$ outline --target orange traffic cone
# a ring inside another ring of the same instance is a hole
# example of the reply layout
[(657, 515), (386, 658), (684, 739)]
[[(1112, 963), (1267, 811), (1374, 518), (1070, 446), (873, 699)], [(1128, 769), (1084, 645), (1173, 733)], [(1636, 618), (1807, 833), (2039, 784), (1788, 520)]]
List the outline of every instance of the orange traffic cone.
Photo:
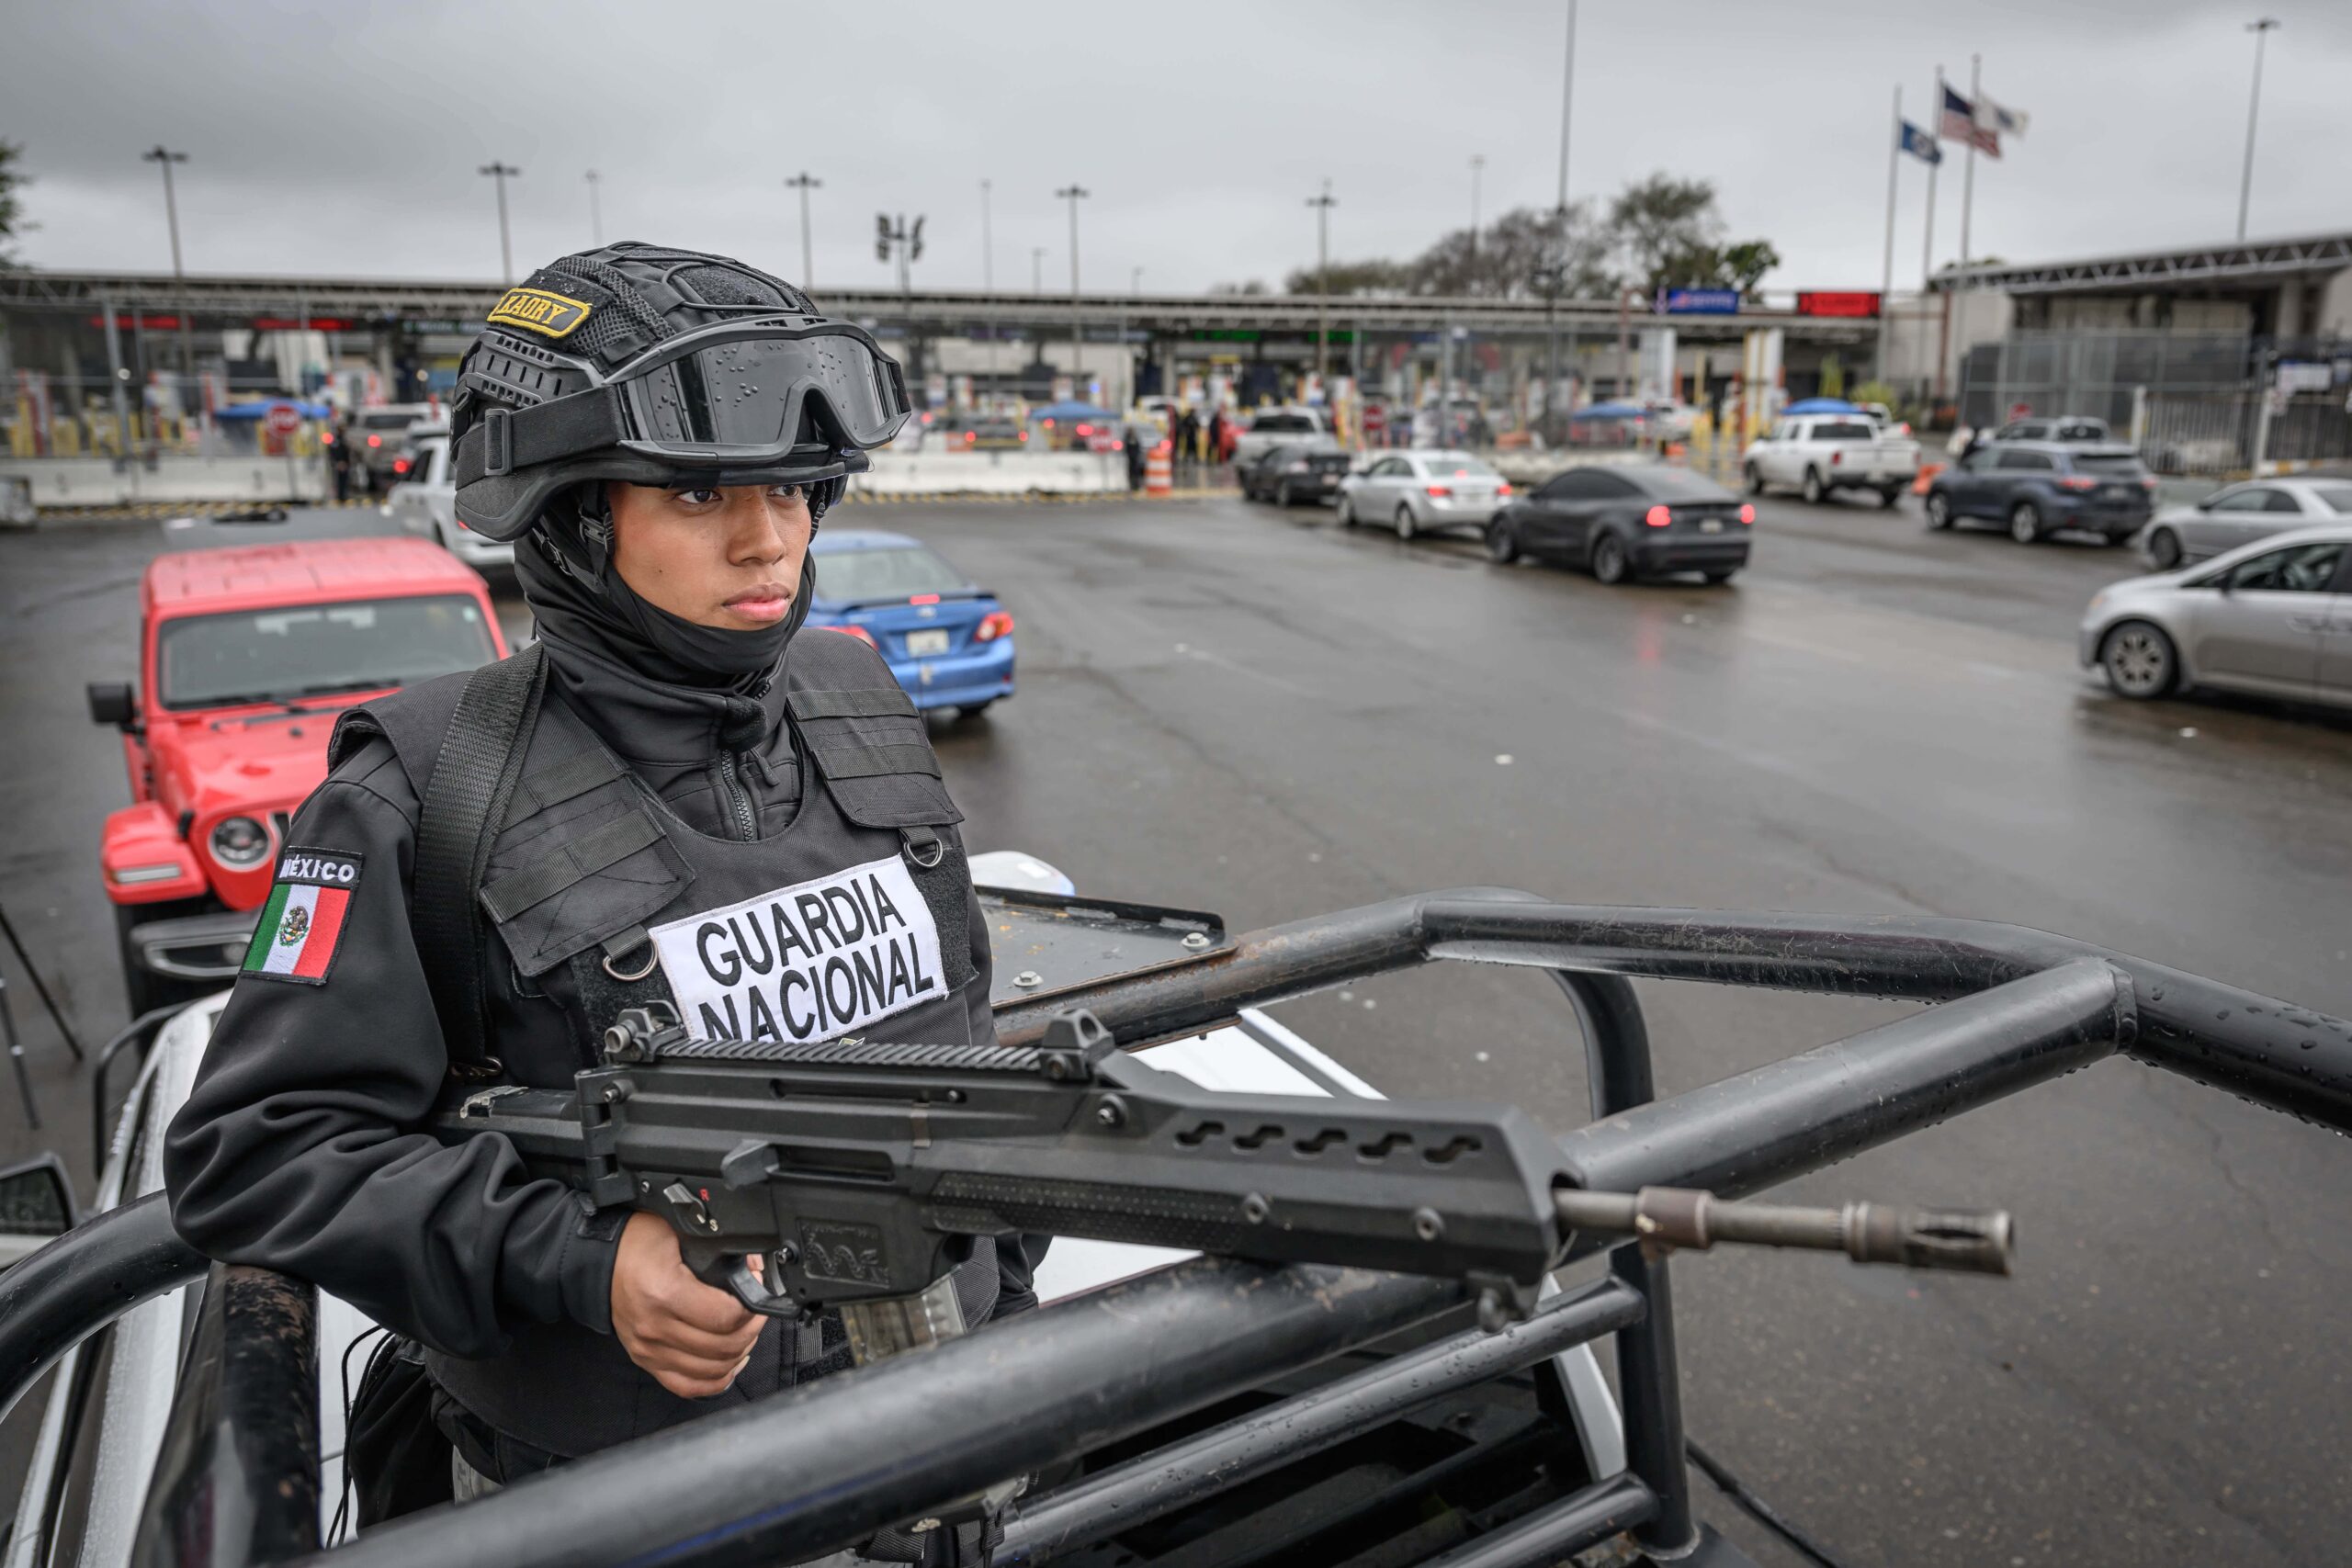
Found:
[(1148, 496), (1170, 496), (1172, 492), (1172, 463), (1170, 442), (1164, 439), (1152, 447), (1147, 457), (1145, 474), (1145, 493)]

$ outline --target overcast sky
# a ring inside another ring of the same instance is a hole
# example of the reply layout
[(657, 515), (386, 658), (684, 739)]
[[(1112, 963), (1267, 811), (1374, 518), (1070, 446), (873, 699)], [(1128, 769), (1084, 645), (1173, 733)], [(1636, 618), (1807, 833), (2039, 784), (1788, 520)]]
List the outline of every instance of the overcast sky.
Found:
[[(160, 140), (191, 155), (178, 175), (182, 237), (190, 271), (496, 278), (495, 196), (478, 166), (501, 158), (525, 171), (510, 186), (517, 271), (590, 242), (588, 168), (602, 172), (604, 234), (721, 250), (792, 276), (801, 270), (797, 201), (782, 179), (812, 172), (816, 288), (895, 282), (871, 248), (876, 209), (929, 215), (919, 285), (982, 284), (981, 180), (993, 181), (994, 284), (1026, 289), (1039, 246), (1048, 291), (1069, 287), (1068, 209), (1052, 193), (1075, 180), (1092, 192), (1079, 216), (1087, 290), (1191, 290), (1312, 264), (1316, 224), (1304, 202), (1329, 177), (1333, 258), (1409, 255), (1471, 218), (1473, 154), (1484, 154), (1484, 212), (1554, 199), (1566, 0), (1181, 0), (1176, 4), (623, 4), (609, 0), (295, 6), (241, 0), (10, 0), (0, 72), (0, 137), (25, 145), (33, 265), (169, 269), (159, 174), (137, 154)], [(1570, 197), (1604, 196), (1657, 169), (1714, 181), (1733, 237), (1769, 237), (1787, 259), (1767, 288), (1876, 288), (1880, 276), (1892, 92), (1925, 124), (1938, 64), (1963, 83), (1977, 51), (1986, 93), (2031, 115), (2030, 133), (1977, 169), (1972, 250), (2022, 261), (2229, 239), (2233, 231), (2255, 43), (2244, 25), (2265, 9), (2285, 22), (2268, 47), (2249, 231), (2257, 237), (2352, 228), (2346, 148), (2352, 119), (2352, 5), (2343, 0), (2077, 0), (1759, 4), (1758, 0), (1583, 0), (1577, 48)], [(1920, 276), (1925, 166), (1905, 160), (1895, 238), (1897, 288)], [(1937, 256), (1956, 254), (1962, 206), (1957, 147), (1939, 180)]]

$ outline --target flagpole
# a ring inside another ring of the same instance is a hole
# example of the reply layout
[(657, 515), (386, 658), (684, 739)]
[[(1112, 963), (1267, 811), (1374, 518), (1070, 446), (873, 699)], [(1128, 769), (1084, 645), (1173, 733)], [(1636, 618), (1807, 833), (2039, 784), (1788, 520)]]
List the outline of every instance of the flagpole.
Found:
[(1894, 133), (1890, 144), (1885, 233), (1876, 351), (1876, 378), (1883, 382), (1888, 381), (1888, 331), (1887, 313), (1892, 288), (1895, 213), (1899, 161), (1903, 148), (1904, 135), (1900, 84), (1894, 89), (1894, 113), (1892, 128)]
[[(1934, 137), (1938, 144), (1939, 161), (1930, 165), (1923, 269), (1923, 290), (1931, 288), (1934, 270), (1932, 241), (1936, 209), (1936, 182), (1939, 167), (1945, 94), (1945, 79), (1939, 63), (1937, 68), (1937, 85), (1934, 103)], [(1950, 296), (1947, 290), (1942, 300), (1939, 345), (1933, 380), (1933, 401), (1939, 406), (1945, 392), (1944, 360), (1950, 332)]]
[[(1973, 177), (1977, 148), (1974, 116), (1981, 95), (1981, 54), (1972, 53), (1971, 87), (1970, 98), (1972, 123), (1963, 174), (1963, 199), (1959, 263), (1963, 271), (1962, 276), (1955, 279), (1955, 291), (1966, 281), (1965, 270), (1972, 263), (1971, 232), (1973, 211)], [(1951, 312), (1948, 304), (1947, 321)]]

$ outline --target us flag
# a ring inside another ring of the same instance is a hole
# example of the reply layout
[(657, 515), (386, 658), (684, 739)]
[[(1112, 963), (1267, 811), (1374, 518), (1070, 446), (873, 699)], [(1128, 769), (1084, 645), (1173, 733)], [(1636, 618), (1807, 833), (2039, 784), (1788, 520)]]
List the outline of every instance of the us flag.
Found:
[(1980, 151), (1994, 158), (2001, 156), (1998, 132), (1977, 125), (1973, 105), (1946, 85), (1942, 90), (1942, 106), (1938, 134), (1944, 140), (1973, 144)]

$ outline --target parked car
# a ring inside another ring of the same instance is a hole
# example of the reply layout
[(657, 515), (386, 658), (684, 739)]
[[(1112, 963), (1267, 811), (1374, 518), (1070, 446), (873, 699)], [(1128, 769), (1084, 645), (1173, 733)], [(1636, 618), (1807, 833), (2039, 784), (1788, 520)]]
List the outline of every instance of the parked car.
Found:
[(1420, 532), (1485, 527), (1514, 489), (1494, 468), (1466, 451), (1440, 449), (1395, 452), (1375, 457), (1364, 470), (1348, 475), (1339, 487), (1336, 508), (1341, 525), (1387, 523), (1401, 539), (1409, 540)]
[(1305, 500), (1319, 504), (1337, 493), (1354, 459), (1331, 437), (1324, 436), (1267, 447), (1252, 462), (1236, 464), (1237, 479), (1245, 500), (1271, 501), (1286, 508)]
[(2156, 515), (2142, 535), (2142, 548), (2150, 564), (2161, 571), (2193, 564), (2239, 546), (2292, 529), (2352, 516), (2352, 479), (2293, 478), (2251, 481), (2225, 487), (2194, 504), (2166, 509)]
[(944, 447), (946, 451), (1022, 450), (1029, 443), (1029, 434), (1017, 420), (999, 417), (981, 417), (961, 422), (946, 433)]
[(1682, 571), (1701, 571), (1708, 582), (1721, 584), (1747, 562), (1755, 509), (1731, 491), (1684, 468), (1654, 464), (1571, 468), (1498, 512), (1485, 531), (1490, 558), (1506, 565), (1524, 556), (1584, 568), (1605, 584)]
[(386, 495), (385, 510), (403, 532), (434, 541), (477, 570), (511, 570), (514, 555), (514, 543), (492, 540), (470, 529), (456, 513), (456, 487), (451, 471), (451, 442), (445, 423), (420, 428), (406, 456), (406, 472)]
[(876, 649), (919, 710), (954, 706), (968, 719), (1014, 692), (1013, 618), (987, 590), (976, 586), (926, 546), (911, 537), (876, 530), (820, 530), (811, 543), (816, 588), (807, 624), (855, 636)]
[(1320, 409), (1302, 406), (1261, 409), (1250, 419), (1248, 425), (1235, 437), (1229, 459), (1238, 466), (1252, 463), (1269, 447), (1298, 439), (1333, 434), (1327, 416)]
[(166, 554), (149, 563), (141, 585), (141, 680), (89, 685), (86, 697), (93, 720), (119, 729), (132, 802), (106, 818), (99, 863), (106, 894), (113, 905), (132, 1015), (231, 979), (249, 942), (254, 912), (267, 897), (292, 811), (325, 776), (327, 742), (337, 714), (367, 697), (502, 657), (506, 650), (482, 578), (435, 546), (405, 537), (310, 541)]
[(1924, 503), (1929, 527), (1943, 530), (1962, 519), (2006, 521), (2012, 538), (2030, 544), (2060, 530), (2082, 530), (2101, 536), (2109, 545), (2121, 544), (2149, 523), (2156, 482), (2130, 446), (1991, 441), (1975, 446), (1932, 480)]
[(2127, 697), (2150, 701), (2189, 687), (2209, 687), (2352, 708), (2352, 523), (2300, 529), (2241, 547), (2200, 566), (2120, 581), (2092, 596), (2080, 628), (2079, 657), (2083, 665), (2102, 670), (2111, 689)]
[(1750, 495), (1761, 495), (1770, 488), (1797, 488), (1808, 502), (1819, 503), (1839, 490), (1868, 490), (1877, 494), (1883, 506), (1893, 507), (1916, 478), (1918, 466), (1918, 444), (1908, 435), (1891, 433), (1860, 413), (1785, 417), (1748, 446), (1743, 457), (1743, 477)]
[(2111, 444), (2114, 440), (2110, 427), (2105, 420), (2088, 416), (2055, 416), (2038, 418), (2025, 418), (2010, 422), (1995, 432), (1991, 439), (2002, 441), (2034, 441), (2099, 445)]
[(435, 412), (427, 404), (379, 404), (360, 409), (351, 417), (347, 427), (356, 476), (370, 492), (384, 491), (403, 475), (398, 462), (407, 446), (407, 434), (411, 425), (432, 420)]

